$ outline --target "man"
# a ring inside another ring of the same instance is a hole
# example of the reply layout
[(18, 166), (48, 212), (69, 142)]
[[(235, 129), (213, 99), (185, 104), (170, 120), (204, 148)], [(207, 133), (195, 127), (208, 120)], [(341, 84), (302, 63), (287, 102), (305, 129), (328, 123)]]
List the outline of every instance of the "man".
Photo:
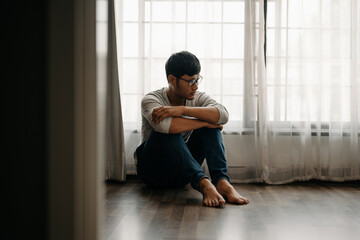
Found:
[[(141, 106), (142, 120), (142, 126), (141, 143), (136, 150), (137, 168), (138, 175), (143, 182), (149, 186), (158, 188), (184, 186), (190, 182), (192, 187), (202, 193), (204, 206), (214, 207), (222, 205), (227, 201), (234, 204), (247, 204), (249, 201), (238, 193), (230, 183), (230, 179), (227, 173), (227, 165), (221, 132), (223, 126), (228, 120), (228, 113), (225, 107), (218, 103), (203, 92), (197, 92), (198, 86), (203, 78), (199, 75), (201, 68), (198, 58), (190, 52), (183, 51), (171, 55), (165, 65), (168, 87), (148, 93), (142, 100)], [(201, 167), (205, 157), (209, 169), (211, 180), (206, 175)]]

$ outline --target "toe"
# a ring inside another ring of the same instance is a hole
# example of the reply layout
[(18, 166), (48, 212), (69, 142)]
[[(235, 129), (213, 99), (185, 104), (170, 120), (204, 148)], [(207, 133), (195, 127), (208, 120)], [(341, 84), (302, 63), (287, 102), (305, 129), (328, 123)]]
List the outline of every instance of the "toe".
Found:
[(249, 203), (248, 199), (244, 198), (239, 199), (241, 200), (241, 204), (248, 204)]

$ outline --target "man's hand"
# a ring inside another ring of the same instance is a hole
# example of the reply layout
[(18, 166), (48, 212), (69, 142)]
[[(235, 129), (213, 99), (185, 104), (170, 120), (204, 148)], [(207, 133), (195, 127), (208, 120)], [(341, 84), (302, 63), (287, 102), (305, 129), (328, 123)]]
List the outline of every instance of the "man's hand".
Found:
[(152, 119), (155, 124), (157, 124), (164, 119), (168, 117), (179, 117), (183, 116), (184, 108), (183, 106), (161, 106), (163, 107), (156, 108), (153, 110), (152, 115)]

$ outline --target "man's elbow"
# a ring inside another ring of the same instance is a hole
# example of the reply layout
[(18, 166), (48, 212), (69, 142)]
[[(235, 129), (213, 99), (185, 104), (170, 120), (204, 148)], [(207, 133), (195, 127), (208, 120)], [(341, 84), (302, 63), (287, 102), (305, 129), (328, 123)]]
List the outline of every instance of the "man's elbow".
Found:
[(224, 114), (226, 115), (221, 116), (219, 120), (219, 124), (223, 125), (227, 123), (229, 119), (229, 115), (228, 114)]
[(158, 123), (154, 123), (152, 120), (151, 125), (153, 127), (154, 131), (161, 133), (169, 134), (169, 129), (171, 124), (172, 118), (173, 117), (169, 117), (164, 119)]
[(219, 118), (217, 124), (219, 124), (223, 125), (227, 123), (229, 119), (229, 115), (227, 111), (226, 110), (224, 111), (220, 111), (219, 109)]
[(227, 110), (224, 107), (220, 106), (215, 106), (215, 107), (218, 111), (218, 118), (217, 122), (213, 122), (216, 124), (220, 124), (223, 125), (227, 123), (229, 119), (229, 115)]

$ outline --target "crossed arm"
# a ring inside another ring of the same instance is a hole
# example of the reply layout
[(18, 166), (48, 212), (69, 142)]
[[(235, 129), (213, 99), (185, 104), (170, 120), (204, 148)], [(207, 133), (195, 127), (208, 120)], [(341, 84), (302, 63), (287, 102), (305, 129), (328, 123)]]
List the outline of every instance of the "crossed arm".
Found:
[[(176, 106), (163, 106), (154, 109), (152, 113), (152, 118), (154, 123), (157, 124), (167, 117), (172, 117), (172, 119), (170, 127), (169, 132), (174, 134), (197, 129), (204, 127), (213, 128), (218, 128), (222, 129), (222, 125), (216, 124), (219, 120), (220, 116), (219, 110), (214, 107), (198, 107)], [(193, 119), (185, 118), (182, 116), (189, 116), (197, 119)]]

